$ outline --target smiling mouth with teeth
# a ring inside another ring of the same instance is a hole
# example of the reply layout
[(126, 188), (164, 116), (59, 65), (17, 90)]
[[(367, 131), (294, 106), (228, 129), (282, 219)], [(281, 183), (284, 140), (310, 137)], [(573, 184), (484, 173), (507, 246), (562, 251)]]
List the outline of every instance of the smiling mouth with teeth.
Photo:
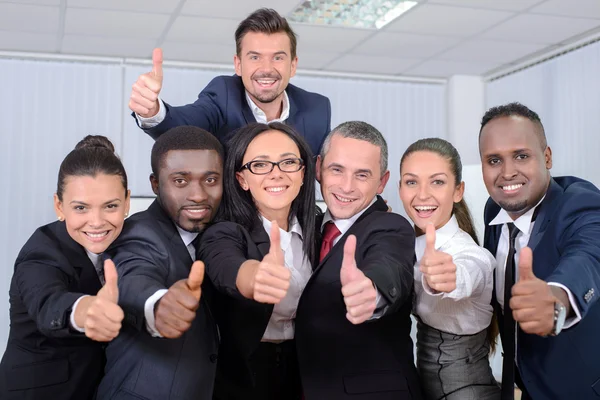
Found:
[(512, 185), (508, 185), (502, 186), (502, 190), (507, 192), (514, 191), (515, 191), (519, 189), (524, 185), (522, 184), (516, 184)]
[(268, 192), (274, 193), (278, 193), (283, 191), (287, 188), (285, 187), (269, 187), (265, 189)]
[(336, 194), (333, 194), (334, 197), (339, 201), (345, 203), (350, 203), (356, 200), (353, 199), (349, 199), (349, 198), (342, 197)]

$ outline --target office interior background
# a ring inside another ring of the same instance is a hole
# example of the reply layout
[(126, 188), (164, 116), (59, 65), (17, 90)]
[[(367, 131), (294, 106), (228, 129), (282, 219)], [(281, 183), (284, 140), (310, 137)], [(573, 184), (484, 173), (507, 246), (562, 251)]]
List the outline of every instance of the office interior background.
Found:
[[(332, 127), (347, 120), (365, 120), (379, 129), (388, 140), (391, 178), (383, 195), (395, 212), (404, 213), (398, 197), (399, 160), (406, 147), (419, 138), (440, 137), (451, 141), (460, 151), (465, 167), (466, 197), (482, 235), (482, 214), (487, 195), (481, 179), (477, 140), (480, 118), (488, 107), (519, 100), (540, 114), (554, 157), (553, 175), (577, 175), (600, 185), (597, 163), (600, 153), (600, 78), (600, 0), (419, 0), (410, 10), (380, 29), (324, 26), (292, 22), (298, 37), (298, 73), (290, 83), (330, 97), (332, 108)], [(81, 138), (88, 134), (104, 134), (112, 140), (127, 169), (132, 197), (153, 196), (149, 184), (151, 139), (138, 129), (127, 108), (131, 87), (139, 74), (150, 71), (152, 48), (163, 47), (165, 63), (162, 98), (173, 105), (189, 104), (215, 75), (233, 74), (234, 32), (238, 23), (254, 9), (269, 6), (288, 18), (303, 1), (293, 0), (0, 0), (0, 97), (1, 123), (0, 170), (4, 175), (0, 203), (0, 352), (4, 352), (9, 328), (8, 292), (15, 259), (23, 244), (38, 226), (54, 221), (53, 202), (59, 163)], [(502, 366), (498, 353), (493, 363), (495, 373)], [(148, 202), (138, 200), (137, 208)]]

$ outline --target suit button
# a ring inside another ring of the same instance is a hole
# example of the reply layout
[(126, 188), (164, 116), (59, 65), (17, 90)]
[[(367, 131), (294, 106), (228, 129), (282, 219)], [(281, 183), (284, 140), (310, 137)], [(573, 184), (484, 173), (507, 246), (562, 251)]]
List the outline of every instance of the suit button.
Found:
[(396, 297), (397, 295), (397, 289), (394, 287), (392, 287), (389, 291), (390, 296), (392, 297)]
[(60, 321), (56, 319), (54, 320), (52, 320), (50, 324), (52, 328), (58, 328), (60, 325)]
[(211, 354), (209, 357), (209, 358), (212, 363), (216, 363), (218, 359), (218, 355), (216, 354)]

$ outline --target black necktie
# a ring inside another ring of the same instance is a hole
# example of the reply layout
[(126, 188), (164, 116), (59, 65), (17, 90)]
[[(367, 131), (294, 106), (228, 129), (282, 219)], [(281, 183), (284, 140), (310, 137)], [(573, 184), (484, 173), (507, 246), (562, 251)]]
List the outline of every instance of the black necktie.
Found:
[(514, 400), (515, 366), (515, 352), (516, 346), (515, 339), (516, 325), (510, 307), (511, 290), (515, 282), (515, 240), (520, 230), (512, 223), (507, 223), (509, 234), (509, 250), (507, 258), (505, 271), (504, 290), (503, 325), (503, 333), (502, 342), (504, 354), (503, 357), (502, 383), (501, 400)]

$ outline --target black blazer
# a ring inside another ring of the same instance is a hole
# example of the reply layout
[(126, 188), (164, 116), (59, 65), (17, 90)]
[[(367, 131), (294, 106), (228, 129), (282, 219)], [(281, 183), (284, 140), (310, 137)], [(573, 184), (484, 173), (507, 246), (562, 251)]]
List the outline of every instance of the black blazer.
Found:
[(101, 286), (97, 273), (85, 250), (69, 236), (64, 222), (55, 222), (38, 228), (21, 250), (17, 258), (9, 292), (11, 324), (7, 348), (0, 364), (0, 398), (4, 400), (13, 399), (92, 399), (102, 375), (104, 364), (103, 344), (89, 339), (83, 334), (70, 328), (70, 316), (73, 304), (82, 295), (96, 295)]
[(106, 351), (107, 361), (105, 375), (98, 389), (98, 399), (207, 400), (212, 396), (217, 357), (218, 335), (216, 326), (207, 303), (210, 296), (210, 288), (204, 284), (200, 304), (190, 330), (177, 339), (170, 339), (153, 337), (147, 332), (144, 311), (145, 301), (159, 289), (167, 289), (177, 281), (188, 277), (192, 260), (174, 224), (156, 200), (147, 210), (136, 214), (125, 221), (124, 229), (110, 250), (119, 275), (119, 302), (125, 313), (125, 322), (119, 336), (108, 345)]
[[(520, 374), (527, 391), (533, 399), (600, 399), (600, 347), (598, 343), (600, 336), (600, 305), (597, 300), (600, 292), (600, 191), (591, 183), (581, 179), (567, 176), (553, 178), (538, 212), (528, 245), (533, 251), (533, 272), (539, 279), (563, 284), (572, 292), (583, 319), (572, 327), (563, 331), (556, 337), (542, 337), (525, 333), (519, 327), (517, 342), (517, 362)], [(495, 256), (501, 233), (502, 225), (492, 226), (488, 225), (501, 208), (489, 198), (485, 210), (485, 247)], [(499, 316), (502, 311), (496, 301), (495, 306)]]
[[(237, 274), (242, 263), (249, 259), (260, 260), (269, 252), (270, 239), (261, 222), (258, 220), (250, 233), (240, 225), (233, 222), (220, 222), (211, 226), (204, 232), (200, 246), (199, 259), (205, 263), (206, 273), (215, 288), (220, 294), (215, 297), (215, 313), (221, 333), (217, 379), (218, 385), (232, 384), (239, 388), (254, 387), (253, 372), (249, 364), (249, 360), (261, 341), (273, 311), (273, 305), (260, 303), (243, 297), (236, 288)], [(216, 388), (216, 393), (221, 390)]]
[[(229, 140), (237, 129), (251, 123), (256, 122), (251, 110), (247, 103), (242, 79), (238, 76), (216, 76), (202, 91), (194, 103), (177, 107), (172, 106), (165, 103), (167, 112), (165, 120), (155, 127), (143, 130), (155, 140), (163, 133), (176, 126), (189, 125), (200, 127), (212, 133), (224, 144)], [(313, 154), (317, 155), (326, 135), (330, 132), (331, 106), (328, 98), (318, 94), (309, 92), (288, 83), (286, 90), (290, 104), (290, 113), (286, 123), (294, 128), (309, 144)]]
[[(318, 400), (322, 399), (383, 400), (422, 399), (420, 385), (413, 359), (413, 343), (410, 336), (415, 254), (414, 250), (415, 232), (406, 219), (397, 214), (387, 212), (387, 205), (379, 196), (377, 201), (364, 212), (316, 268), (300, 299), (297, 312), (295, 336), (305, 400)], [(346, 309), (341, 291), (340, 273), (345, 239), (351, 234), (357, 237), (356, 259), (357, 265), (376, 286), (389, 305), (382, 318), (355, 325), (346, 319)]]

